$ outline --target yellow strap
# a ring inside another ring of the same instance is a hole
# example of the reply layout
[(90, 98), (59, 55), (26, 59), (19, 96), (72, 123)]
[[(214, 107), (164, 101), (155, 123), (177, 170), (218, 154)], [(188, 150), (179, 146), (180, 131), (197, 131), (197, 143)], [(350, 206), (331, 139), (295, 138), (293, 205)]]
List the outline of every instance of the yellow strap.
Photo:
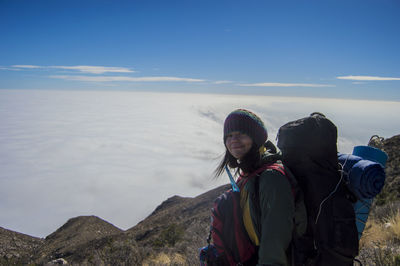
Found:
[(263, 144), (259, 149), (260, 156), (261, 155), (263, 155), (267, 150)]
[(259, 246), (259, 240), (255, 231), (253, 223), (251, 218), (249, 200), (248, 194), (247, 190), (243, 189), (242, 189), (240, 193), (240, 203), (243, 213), (243, 220), (245, 228), (252, 242), (257, 246)]

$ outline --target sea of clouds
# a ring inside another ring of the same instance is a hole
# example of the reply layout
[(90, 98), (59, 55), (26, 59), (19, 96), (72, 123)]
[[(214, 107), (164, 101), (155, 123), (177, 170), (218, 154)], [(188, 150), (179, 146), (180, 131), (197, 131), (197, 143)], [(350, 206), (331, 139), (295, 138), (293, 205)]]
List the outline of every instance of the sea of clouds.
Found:
[(252, 110), (262, 118), (267, 126), (270, 139), (274, 142), (279, 127), (289, 121), (304, 117), (315, 111), (322, 112), (338, 126), (338, 147), (340, 152), (351, 153), (354, 146), (366, 144), (374, 133), (386, 138), (400, 133), (398, 115), (400, 111), (400, 102), (367, 101), (351, 100), (233, 95), (154, 93), (119, 91), (0, 90), (0, 226), (12, 230), (43, 238), (56, 230), (70, 218), (82, 215), (96, 215), (123, 229), (128, 229), (146, 217), (164, 200), (174, 195), (193, 197), (227, 182), (226, 175), (217, 180), (213, 179), (213, 172), (224, 151), (222, 140), (222, 128), (224, 119), (228, 113), (237, 108), (246, 108)]

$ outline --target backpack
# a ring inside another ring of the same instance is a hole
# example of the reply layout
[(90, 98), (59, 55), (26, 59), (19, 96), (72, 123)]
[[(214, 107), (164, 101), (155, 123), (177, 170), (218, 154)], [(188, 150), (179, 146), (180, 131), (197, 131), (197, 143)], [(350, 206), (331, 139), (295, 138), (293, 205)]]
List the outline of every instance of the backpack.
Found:
[(353, 265), (353, 260), (358, 254), (359, 245), (353, 205), (355, 198), (348, 189), (339, 171), (337, 147), (337, 127), (321, 113), (314, 113), (307, 117), (287, 123), (279, 129), (277, 137), (277, 146), (281, 150), (283, 163), (289, 168), (294, 175), (304, 195), (304, 201), (307, 212), (307, 229), (305, 235), (293, 238), (295, 265)]
[[(307, 228), (305, 233), (299, 234), (293, 231), (292, 250), (292, 265), (339, 265), (352, 265), (358, 253), (358, 236), (353, 205), (357, 199), (350, 191), (339, 170), (337, 147), (337, 130), (335, 125), (322, 114), (314, 113), (307, 117), (287, 123), (280, 128), (277, 137), (278, 141), (277, 145), (282, 153), (282, 160), (284, 164), (283, 174), (288, 178), (292, 186), (292, 190), (299, 191), (294, 195), (296, 208), (299, 200), (305, 205), (307, 212)], [(239, 249), (246, 249), (253, 244), (248, 238), (247, 233), (243, 227), (241, 214), (239, 193), (229, 190), (215, 201), (213, 211), (217, 209), (219, 216), (212, 214), (212, 227), (208, 241), (209, 245), (201, 250), (203, 254), (203, 260), (209, 262), (202, 265), (237, 265), (238, 261), (252, 265), (257, 263), (256, 250), (247, 252), (251, 255), (251, 263), (240, 253)], [(222, 233), (213, 235), (214, 245), (210, 244), (213, 228), (218, 228)], [(232, 218), (233, 211), (231, 211), (233, 206), (239, 206)], [(292, 183), (293, 175), (297, 185)], [(222, 241), (222, 239), (229, 239), (229, 241)], [(231, 232), (240, 232), (235, 235)], [(226, 248), (227, 244), (231, 248)], [(245, 243), (241, 245), (237, 243)]]
[[(258, 249), (250, 239), (244, 226), (242, 210), (240, 206), (240, 192), (233, 188), (220, 195), (215, 201), (212, 209), (210, 233), (207, 241), (209, 245), (200, 249), (200, 257), (201, 265), (256, 265), (258, 258)], [(279, 172), (288, 178), (292, 186), (292, 192), (295, 193), (293, 186), (293, 180), (286, 173), (285, 169), (277, 163), (263, 165), (245, 179), (246, 181), (252, 178), (258, 178), (261, 173), (267, 169), (273, 169)], [(210, 243), (212, 238), (213, 244)]]

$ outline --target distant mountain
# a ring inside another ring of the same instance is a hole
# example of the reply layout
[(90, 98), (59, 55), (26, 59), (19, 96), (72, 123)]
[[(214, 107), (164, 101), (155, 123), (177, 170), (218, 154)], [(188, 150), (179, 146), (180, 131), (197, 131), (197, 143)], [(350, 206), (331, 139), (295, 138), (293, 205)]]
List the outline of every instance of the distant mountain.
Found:
[[(169, 198), (159, 206), (145, 219), (134, 227), (124, 231), (95, 216), (83, 216), (70, 219), (64, 225), (44, 239), (37, 238), (0, 228), (0, 265), (24, 265), (28, 264), (47, 265), (53, 265), (65, 263), (77, 265), (198, 265), (198, 248), (204, 246), (209, 232), (210, 218), (210, 211), (214, 199), (230, 186), (225, 185), (193, 198), (187, 198), (176, 196)], [(391, 201), (399, 200), (400, 190), (400, 135), (385, 140), (376, 139), (372, 144), (388, 153), (389, 157), (386, 170), (387, 176), (386, 184), (379, 200), (383, 205)]]
[(38, 251), (36, 258), (41, 262), (46, 262), (50, 260), (67, 257), (87, 247), (88, 243), (92, 243), (110, 236), (122, 233), (123, 231), (117, 228), (111, 224), (95, 216), (83, 216), (81, 217), (73, 218), (69, 220), (61, 227), (58, 230), (46, 237), (43, 245)]

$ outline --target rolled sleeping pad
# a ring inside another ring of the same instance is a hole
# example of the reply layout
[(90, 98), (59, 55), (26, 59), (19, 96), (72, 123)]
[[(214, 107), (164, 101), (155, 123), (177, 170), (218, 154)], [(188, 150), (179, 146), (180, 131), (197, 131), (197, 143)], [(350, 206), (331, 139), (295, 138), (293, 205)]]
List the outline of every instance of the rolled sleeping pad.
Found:
[(377, 148), (369, 146), (355, 146), (353, 149), (353, 155), (358, 156), (366, 160), (368, 160), (379, 163), (384, 167), (388, 158), (388, 155), (383, 151)]
[[(375, 196), (380, 192), (383, 187), (385, 178), (385, 173), (383, 169), (383, 176), (379, 170), (375, 170), (376, 176), (369, 177), (376, 181), (374, 186), (376, 194), (370, 198), (359, 197), (357, 201), (353, 206), (355, 211), (356, 219), (356, 224), (358, 232), (358, 236), (360, 240), (367, 221), (374, 196)], [(367, 146), (356, 146), (353, 150), (353, 155), (358, 156), (366, 160), (378, 163), (382, 166), (382, 169), (385, 167), (388, 156), (386, 153), (379, 149), (373, 147)]]
[(344, 176), (349, 185), (350, 190), (354, 193), (357, 198), (362, 199), (370, 199), (376, 196), (382, 189), (384, 185), (385, 178), (385, 174), (383, 166), (379, 163), (370, 160), (366, 160), (361, 157), (353, 155), (347, 154), (339, 154), (338, 160), (342, 164), (343, 168)]

